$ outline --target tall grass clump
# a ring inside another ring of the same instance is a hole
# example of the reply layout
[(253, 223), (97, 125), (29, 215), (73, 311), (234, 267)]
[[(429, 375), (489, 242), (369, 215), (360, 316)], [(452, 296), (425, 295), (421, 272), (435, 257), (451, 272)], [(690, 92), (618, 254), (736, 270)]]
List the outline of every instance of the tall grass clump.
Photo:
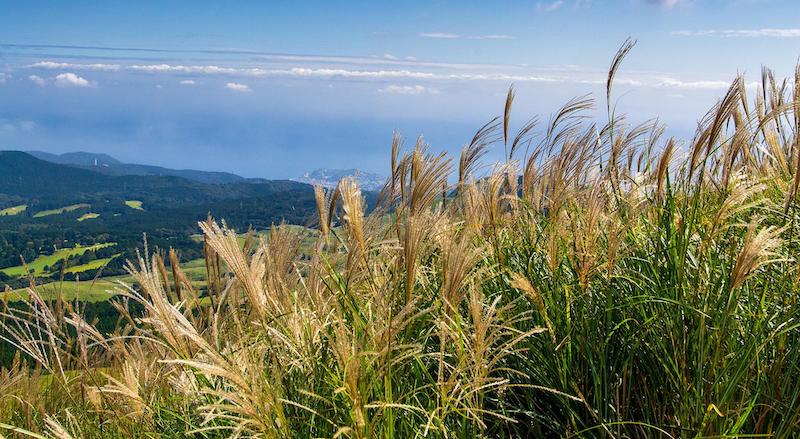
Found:
[[(0, 434), (22, 437), (376, 437), (792, 437), (800, 430), (799, 210), (800, 162), (800, 72), (794, 83), (776, 81), (767, 69), (753, 99), (739, 77), (699, 124), (693, 140), (685, 145), (665, 137), (655, 121), (633, 126), (611, 106), (614, 75), (633, 44), (625, 44), (612, 64), (607, 87), (608, 121), (598, 125), (587, 113), (596, 105), (588, 96), (571, 100), (545, 123), (525, 122), (516, 134), (510, 129), (515, 92), (510, 89), (503, 114), (480, 129), (457, 160), (434, 152), (420, 139), (406, 151), (398, 134), (391, 145), (391, 173), (376, 208), (369, 213), (356, 180), (345, 179), (335, 190), (315, 189), (319, 218), (315, 245), (304, 247), (301, 232), (285, 226), (273, 227), (268, 237), (241, 242), (225, 222), (203, 221), (208, 287), (198, 292), (182, 271), (176, 253), (147, 252), (127, 266), (136, 283), (120, 286), (114, 302), (121, 316), (115, 332), (103, 333), (83, 319), (79, 303), (44, 302), (33, 285), (26, 306), (4, 307), (0, 323), (5, 338), (20, 350), (13, 367), (0, 371)], [(481, 157), (502, 142), (505, 160), (487, 173)]]

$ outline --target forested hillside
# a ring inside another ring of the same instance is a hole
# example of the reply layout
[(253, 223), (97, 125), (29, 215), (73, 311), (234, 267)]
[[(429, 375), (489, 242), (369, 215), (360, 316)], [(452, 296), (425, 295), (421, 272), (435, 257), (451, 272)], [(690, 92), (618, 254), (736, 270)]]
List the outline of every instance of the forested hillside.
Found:
[[(4, 269), (30, 263), (43, 255), (52, 255), (55, 251), (80, 245), (115, 242), (115, 248), (81, 257), (85, 259), (95, 256), (101, 258), (116, 256), (102, 270), (103, 275), (121, 274), (124, 260), (135, 256), (135, 250), (142, 247), (145, 233), (151, 247), (179, 249), (186, 259), (202, 257), (202, 245), (191, 237), (198, 232), (197, 223), (210, 217), (224, 218), (230, 226), (242, 231), (252, 228), (262, 230), (281, 222), (305, 225), (311, 222), (315, 204), (312, 186), (287, 180), (243, 180), (233, 183), (215, 184), (198, 182), (175, 176), (137, 175), (115, 176), (38, 159), (24, 152), (1, 151), (0, 159), (0, 210), (7, 209), (8, 214), (0, 215), (0, 281), (16, 288), (28, 282), (24, 277), (9, 275)], [(56, 279), (93, 276), (98, 269), (94, 268), (79, 273), (51, 271), (39, 275)]]

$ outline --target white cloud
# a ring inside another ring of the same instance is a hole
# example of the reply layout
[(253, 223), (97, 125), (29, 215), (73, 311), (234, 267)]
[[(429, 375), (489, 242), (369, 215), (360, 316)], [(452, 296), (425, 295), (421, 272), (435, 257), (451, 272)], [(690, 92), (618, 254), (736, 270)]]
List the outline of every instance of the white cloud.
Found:
[(561, 8), (564, 4), (564, 0), (557, 0), (550, 2), (538, 2), (535, 8), (539, 11), (546, 12), (552, 12), (557, 10)]
[(800, 38), (800, 28), (764, 28), (762, 29), (739, 29), (717, 30), (702, 30), (696, 31), (682, 30), (670, 32), (674, 36), (716, 36), (730, 38), (742, 37), (745, 38), (758, 38), (762, 37), (773, 38)]
[(394, 61), (399, 60), (399, 58), (393, 55), (387, 53), (383, 55), (383, 59)]
[[(221, 67), (213, 65), (199, 66), (170, 65), (168, 64), (150, 64), (148, 65), (132, 65), (128, 68), (135, 71), (141, 71), (155, 73), (171, 72), (184, 73), (195, 73), (218, 74), (230, 74), (241, 73), (246, 70), (226, 67)], [(262, 69), (251, 69), (249, 70), (258, 71)]]
[(30, 75), (28, 78), (35, 84), (38, 86), (43, 86), (46, 84), (46, 80), (43, 78), (37, 75)]
[(309, 77), (322, 77), (326, 78), (335, 77), (377, 79), (392, 78), (435, 79), (437, 75), (429, 72), (424, 72), (404, 70), (357, 70), (337, 68), (308, 68), (296, 67), (286, 70), (274, 70), (270, 71), (270, 75), (286, 76)]
[(59, 74), (55, 77), (55, 85), (62, 87), (91, 87), (96, 85), (95, 83), (79, 76), (71, 72)]
[(439, 94), (439, 90), (435, 88), (426, 87), (421, 85), (389, 85), (385, 87), (378, 90), (380, 93), (395, 94), (409, 95), (432, 94)]
[(461, 35), (452, 33), (440, 32), (424, 32), (417, 34), (421, 37), (427, 38), (446, 39), (456, 39), (461, 38)]
[(669, 77), (665, 77), (655, 84), (655, 86), (660, 87), (691, 89), (723, 90), (728, 88), (732, 83), (719, 80), (704, 80), (684, 81)]
[(183, 85), (194, 85), (197, 83), (193, 80), (189, 79), (187, 80), (181, 80), (179, 83)]
[(239, 83), (231, 82), (229, 82), (224, 86), (228, 89), (238, 92), (249, 92), (252, 90), (251, 89), (248, 85)]
[(321, 68), (316, 69), (306, 68), (294, 68), (287, 70), (276, 70), (270, 71), (270, 75), (312, 78), (334, 78), (338, 77), (376, 80), (391, 79), (438, 80), (485, 81), (524, 82), (565, 82), (567, 78), (536, 75), (529, 75), (498, 73), (437, 73), (421, 71), (401, 70), (357, 70)]
[(11, 76), (8, 74), (4, 73), (0, 73), (0, 85), (5, 84), (7, 81)]
[(121, 66), (117, 64), (87, 64), (69, 63), (46, 61), (41, 61), (27, 66), (30, 68), (53, 69), (89, 70), (98, 71), (117, 71), (121, 69)]

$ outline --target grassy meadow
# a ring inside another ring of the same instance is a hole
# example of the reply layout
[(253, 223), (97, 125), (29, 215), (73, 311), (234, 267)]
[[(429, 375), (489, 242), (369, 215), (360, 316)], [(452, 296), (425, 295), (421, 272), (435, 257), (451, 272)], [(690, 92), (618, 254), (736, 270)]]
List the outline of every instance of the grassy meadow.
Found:
[[(90, 279), (83, 281), (68, 281), (47, 283), (42, 285), (37, 286), (37, 293), (44, 301), (54, 301), (59, 299), (69, 301), (92, 302), (96, 302), (108, 300), (114, 296), (114, 290), (118, 286), (117, 281), (130, 281), (131, 279), (126, 276), (116, 276), (96, 279)], [(10, 289), (0, 294), (4, 302), (16, 302), (29, 300), (30, 298), (27, 288), (23, 289)]]
[(100, 215), (96, 213), (90, 212), (84, 214), (77, 218), (77, 222), (81, 222), (86, 220), (98, 218)]
[[(110, 299), (118, 294), (120, 283), (129, 284), (134, 283), (134, 278), (129, 275), (121, 275), (70, 281), (66, 280), (46, 283), (35, 286), (36, 294), (46, 302), (58, 301), (56, 300), (87, 302), (93, 303)], [(181, 266), (182, 272), (194, 288), (200, 289), (206, 286), (206, 273), (205, 260), (199, 259), (185, 262)], [(29, 288), (20, 288), (18, 289), (10, 289), (4, 292), (0, 291), (0, 299), (6, 303), (30, 300), (31, 296)], [(95, 260), (88, 263), (68, 268), (65, 272), (79, 273), (100, 268), (120, 255), (118, 254), (112, 257)], [(172, 274), (168, 273), (167, 279), (172, 282)]]
[(0, 210), (0, 216), (11, 216), (16, 215), (25, 211), (29, 207), (26, 205), (17, 205)]
[(79, 203), (55, 209), (43, 210), (38, 212), (33, 215), (34, 218), (38, 218), (70, 212), (80, 209), (84, 209), (92, 207), (89, 204)]
[[(61, 260), (67, 259), (72, 256), (78, 256), (83, 254), (88, 251), (93, 251), (115, 245), (117, 243), (103, 243), (89, 246), (81, 246), (79, 245), (75, 247), (58, 249), (49, 255), (42, 255), (30, 262), (22, 265), (0, 269), (4, 273), (9, 276), (24, 276), (30, 273), (37, 277), (49, 273), (46, 269)], [(71, 267), (74, 273), (76, 267)]]
[(136, 210), (144, 210), (142, 201), (136, 200), (125, 200), (125, 204), (129, 207)]
[[(20, 349), (19, 359), (0, 375), (0, 434), (37, 437), (290, 437), (387, 438), (555, 437), (652, 438), (793, 437), (800, 431), (800, 209), (800, 111), (800, 69), (793, 88), (765, 71), (760, 89), (750, 94), (739, 77), (699, 123), (696, 135), (683, 148), (655, 122), (633, 125), (612, 110), (614, 75), (630, 45), (622, 47), (608, 75), (607, 122), (596, 126), (589, 114), (597, 104), (587, 97), (570, 100), (547, 121), (520, 122), (513, 110), (514, 90), (510, 89), (502, 115), (483, 126), (457, 158), (432, 152), (422, 140), (408, 146), (396, 135), (391, 147), (391, 171), (378, 208), (368, 214), (357, 182), (345, 178), (334, 191), (317, 187), (318, 232), (287, 226), (274, 228), (265, 236), (244, 238), (221, 222), (200, 222), (206, 258), (183, 268), (174, 252), (143, 253), (128, 265), (129, 273), (113, 300), (121, 316), (114, 332), (102, 332), (81, 316), (81, 304), (35, 287), (25, 302), (6, 307), (0, 320), (4, 337)], [(480, 161), (489, 148), (503, 148), (506, 160), (493, 166)]]
[(116, 254), (111, 256), (111, 257), (96, 259), (87, 263), (73, 266), (65, 269), (64, 272), (67, 273), (80, 273), (86, 271), (95, 270), (102, 267), (106, 266), (110, 261), (120, 256), (121, 252)]

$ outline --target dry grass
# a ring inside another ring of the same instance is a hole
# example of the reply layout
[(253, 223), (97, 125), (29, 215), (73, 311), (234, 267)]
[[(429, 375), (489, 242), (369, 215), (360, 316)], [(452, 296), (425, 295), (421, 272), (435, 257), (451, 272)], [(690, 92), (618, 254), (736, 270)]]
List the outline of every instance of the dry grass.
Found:
[[(457, 161), (434, 153), (421, 141), (403, 155), (399, 135), (393, 141), (391, 175), (382, 194), (382, 204), (368, 216), (357, 183), (345, 179), (333, 193), (316, 188), (321, 233), (312, 259), (300, 259), (300, 234), (288, 227), (275, 227), (266, 238), (239, 245), (236, 232), (214, 221), (201, 222), (207, 259), (207, 290), (199, 293), (181, 272), (177, 257), (145, 254), (127, 267), (135, 284), (121, 286), (116, 303), (122, 317), (115, 333), (103, 334), (81, 318), (79, 303), (43, 301), (33, 289), (26, 309), (4, 309), (0, 325), (22, 355), (11, 369), (0, 371), (0, 427), (19, 434), (77, 437), (157, 436), (242, 437), (732, 437), (744, 434), (789, 437), (800, 428), (800, 352), (797, 183), (798, 179), (798, 96), (777, 85), (768, 71), (754, 102), (749, 102), (739, 79), (701, 124), (684, 161), (674, 139), (661, 139), (662, 128), (652, 123), (632, 127), (611, 111), (613, 77), (632, 44), (626, 43), (613, 63), (608, 82), (609, 124), (597, 127), (585, 115), (594, 103), (584, 96), (561, 108), (538, 137), (532, 119), (513, 137), (509, 131), (514, 92), (510, 89), (503, 116), (482, 127)], [(485, 178), (478, 178), (479, 162), (489, 146), (512, 139), (506, 162)], [(141, 315), (128, 311), (134, 301), (144, 307)], [(525, 148), (519, 165), (513, 158)]]

